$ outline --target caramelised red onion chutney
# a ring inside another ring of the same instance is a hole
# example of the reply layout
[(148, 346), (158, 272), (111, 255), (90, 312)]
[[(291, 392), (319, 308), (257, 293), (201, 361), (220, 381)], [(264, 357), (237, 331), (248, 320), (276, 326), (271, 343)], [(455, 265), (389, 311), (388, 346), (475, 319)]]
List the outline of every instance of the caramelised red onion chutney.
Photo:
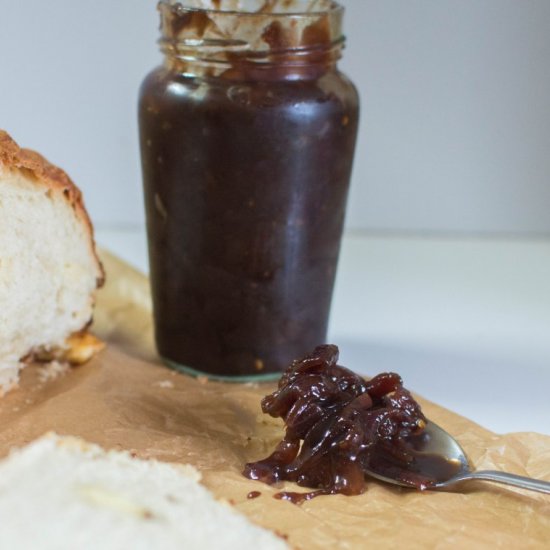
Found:
[(403, 386), (401, 377), (394, 373), (382, 373), (368, 381), (338, 364), (338, 348), (332, 344), (316, 347), (312, 354), (292, 363), (283, 375), (275, 392), (262, 400), (262, 410), (271, 416), (284, 419), (287, 433), (270, 457), (245, 465), (244, 476), (270, 484), (282, 481), (289, 481), (317, 490), (307, 493), (280, 492), (275, 496), (298, 503), (318, 495), (339, 493), (350, 495), (361, 494), (365, 489), (365, 473), (370, 469), (381, 473), (388, 472), (396, 466), (411, 465), (411, 473), (406, 475), (404, 481), (417, 488), (426, 488), (436, 480), (414, 471), (418, 446), (426, 421), (419, 405)]

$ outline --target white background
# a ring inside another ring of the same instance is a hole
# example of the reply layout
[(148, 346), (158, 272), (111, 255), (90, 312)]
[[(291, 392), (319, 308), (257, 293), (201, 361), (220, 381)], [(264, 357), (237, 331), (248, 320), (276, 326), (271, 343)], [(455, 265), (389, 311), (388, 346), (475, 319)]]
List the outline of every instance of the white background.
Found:
[[(348, 45), (342, 67), (358, 83), (364, 108), (348, 217), (348, 228), (407, 233), (418, 232), (521, 235), (550, 234), (550, 0), (345, 0)], [(143, 76), (161, 60), (156, 44), (158, 23), (154, 0), (20, 0), (0, 0), (0, 127), (8, 130), (22, 145), (35, 148), (66, 169), (82, 189), (96, 225), (101, 228), (140, 226), (143, 218), (136, 119), (136, 95)]]

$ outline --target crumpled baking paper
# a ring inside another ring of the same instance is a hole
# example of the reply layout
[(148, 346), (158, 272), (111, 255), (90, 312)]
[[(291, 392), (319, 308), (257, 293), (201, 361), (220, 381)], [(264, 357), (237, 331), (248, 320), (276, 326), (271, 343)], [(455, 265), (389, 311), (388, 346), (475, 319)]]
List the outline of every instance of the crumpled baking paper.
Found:
[[(281, 422), (261, 414), (260, 399), (274, 389), (274, 384), (224, 384), (188, 377), (165, 368), (156, 358), (153, 342), (150, 297), (147, 278), (109, 254), (102, 253), (109, 280), (99, 296), (93, 330), (108, 343), (106, 350), (87, 364), (53, 376), (44, 373), (44, 366), (29, 366), (23, 371), (20, 387), (0, 400), (0, 457), (51, 430), (60, 434), (78, 436), (109, 449), (125, 449), (140, 457), (195, 465), (203, 474), (203, 482), (217, 497), (227, 500), (250, 519), (287, 537), (291, 547), (306, 549), (341, 549), (389, 547), (424, 548), (472, 547), (479, 548), (548, 548), (550, 544), (550, 496), (482, 482), (465, 483), (458, 492), (419, 492), (371, 481), (365, 494), (357, 496), (321, 496), (300, 506), (273, 498), (273, 493), (283, 489), (302, 490), (288, 483), (276, 488), (246, 479), (240, 474), (245, 463), (267, 456), (284, 433)], [(427, 416), (455, 435), (477, 469), (499, 469), (550, 481), (550, 437), (532, 433), (497, 435), (435, 404), (419, 399)], [(250, 491), (260, 491), (260, 498), (246, 498)]]

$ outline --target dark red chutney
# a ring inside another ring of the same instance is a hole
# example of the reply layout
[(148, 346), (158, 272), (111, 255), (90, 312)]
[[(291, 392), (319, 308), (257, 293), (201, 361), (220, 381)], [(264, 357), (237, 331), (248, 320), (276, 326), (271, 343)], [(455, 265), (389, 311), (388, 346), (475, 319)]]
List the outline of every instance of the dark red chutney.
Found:
[(244, 471), (245, 477), (271, 484), (281, 481), (290, 481), (316, 490), (308, 493), (278, 492), (275, 497), (298, 503), (320, 495), (340, 493), (347, 495), (358, 495), (366, 489), (366, 469), (390, 475), (395, 471), (400, 472), (400, 481), (420, 489), (427, 488), (441, 478), (449, 477), (453, 466), (442, 457), (421, 453), (423, 430), (427, 422), (419, 405), (404, 387), (400, 376), (394, 373), (382, 373), (368, 381), (338, 364), (338, 348), (332, 344), (316, 347), (313, 353), (298, 361), (293, 362), (283, 375), (275, 392), (262, 400), (262, 410), (271, 416), (284, 419), (286, 429), (285, 436), (271, 455), (265, 459), (247, 464)]
[[(280, 374), (291, 360), (325, 340), (357, 130), (358, 100), (354, 86), (336, 69), (332, 41), (316, 49), (312, 58), (306, 49), (299, 66), (279, 54), (259, 68), (256, 62), (228, 53), (213, 76), (207, 62), (197, 68), (172, 58), (146, 78), (141, 88), (139, 117), (157, 351), (165, 360), (206, 373), (225, 377)], [(170, 29), (184, 25), (192, 21), (172, 15)], [(273, 38), (267, 33), (262, 38), (269, 59)], [(209, 32), (207, 19), (201, 23), (201, 32)]]

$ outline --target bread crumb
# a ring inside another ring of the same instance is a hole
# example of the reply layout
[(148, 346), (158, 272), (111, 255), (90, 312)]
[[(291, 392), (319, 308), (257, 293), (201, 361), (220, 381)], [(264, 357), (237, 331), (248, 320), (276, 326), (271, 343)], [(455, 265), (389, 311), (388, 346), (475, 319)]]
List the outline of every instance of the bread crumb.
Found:
[(72, 365), (80, 365), (85, 363), (91, 359), (95, 355), (105, 348), (105, 343), (100, 340), (89, 332), (82, 332), (71, 335), (67, 340), (68, 349), (65, 354), (64, 358)]
[(40, 382), (45, 383), (54, 380), (63, 376), (70, 370), (70, 365), (66, 362), (62, 362), (54, 360), (41, 366), (38, 371), (38, 375)]
[(169, 380), (161, 380), (163, 381), (158, 381), (153, 384), (154, 386), (165, 389), (173, 389), (175, 386), (173, 382)]

